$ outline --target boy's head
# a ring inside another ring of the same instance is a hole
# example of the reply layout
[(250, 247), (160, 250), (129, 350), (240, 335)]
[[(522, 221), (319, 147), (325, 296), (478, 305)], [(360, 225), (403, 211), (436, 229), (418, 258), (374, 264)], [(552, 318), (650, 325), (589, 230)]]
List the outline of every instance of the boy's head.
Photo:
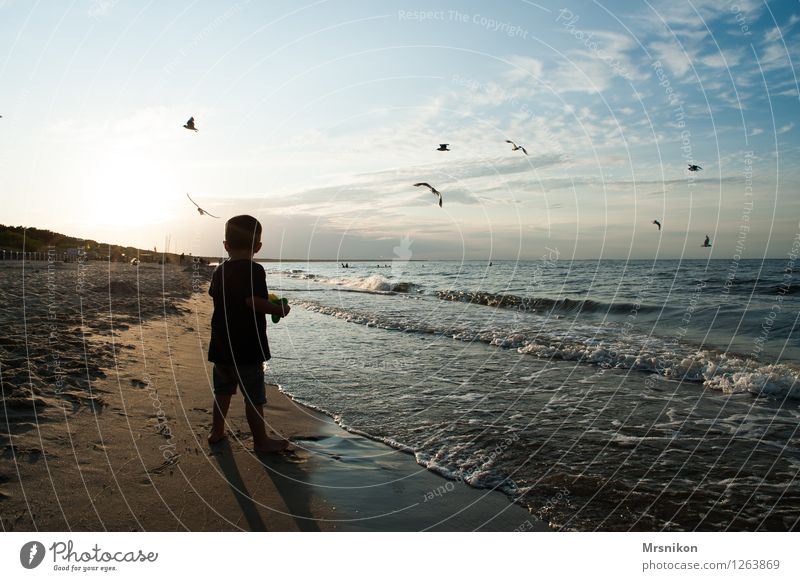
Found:
[(230, 218), (226, 223), (224, 246), (229, 253), (249, 253), (251, 256), (258, 252), (262, 246), (261, 241), (262, 227), (256, 218), (248, 215), (241, 215)]

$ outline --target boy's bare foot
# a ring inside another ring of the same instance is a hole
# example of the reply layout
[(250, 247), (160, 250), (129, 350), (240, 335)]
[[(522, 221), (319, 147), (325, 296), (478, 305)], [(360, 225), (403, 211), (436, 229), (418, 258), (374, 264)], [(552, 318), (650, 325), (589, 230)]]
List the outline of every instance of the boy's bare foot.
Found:
[(212, 431), (208, 437), (208, 443), (211, 445), (218, 443), (225, 439), (227, 435), (225, 431), (219, 432)]
[(280, 452), (286, 450), (289, 445), (289, 441), (284, 439), (274, 439), (267, 437), (265, 441), (260, 445), (254, 445), (254, 452), (273, 453)]

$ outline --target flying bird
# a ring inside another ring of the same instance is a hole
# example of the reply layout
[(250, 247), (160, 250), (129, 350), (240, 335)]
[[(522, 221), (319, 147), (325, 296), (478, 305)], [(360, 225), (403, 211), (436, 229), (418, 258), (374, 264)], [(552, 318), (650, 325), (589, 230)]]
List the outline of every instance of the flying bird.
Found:
[(449, 144), (440, 144), (438, 148), (437, 147), (437, 151), (451, 151), (448, 147)]
[(188, 193), (187, 192), (187, 196), (190, 200), (197, 208), (198, 213), (201, 215), (207, 215), (214, 218), (219, 218), (219, 216), (216, 216), (204, 210), (190, 197)]
[(426, 187), (431, 191), (433, 195), (437, 196), (439, 199), (439, 207), (442, 207), (442, 194), (432, 186), (430, 184), (423, 182), (419, 183), (415, 183), (414, 186), (417, 187), (421, 186)]
[(182, 126), (185, 128), (189, 130), (198, 131), (198, 130), (195, 126), (195, 122), (194, 117), (190, 117), (188, 121)]
[(710, 239), (708, 235), (706, 235), (705, 238), (704, 242), (702, 245), (702, 247), (711, 247)]
[(695, 172), (703, 169), (701, 166), (693, 164), (689, 164), (688, 167), (688, 171), (690, 171)]
[(522, 146), (517, 145), (517, 144), (510, 140), (506, 140), (506, 143), (508, 143), (512, 145), (512, 151), (515, 151), (520, 150), (527, 156), (528, 154), (525, 148)]
[(661, 223), (657, 220), (653, 220), (652, 224), (657, 225), (659, 232), (661, 229)]

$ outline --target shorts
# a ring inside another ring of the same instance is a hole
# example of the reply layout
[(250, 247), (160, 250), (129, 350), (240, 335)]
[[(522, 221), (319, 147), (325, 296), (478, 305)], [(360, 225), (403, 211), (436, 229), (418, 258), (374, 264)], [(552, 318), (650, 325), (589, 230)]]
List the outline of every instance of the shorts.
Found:
[(237, 385), (241, 387), (244, 397), (255, 405), (264, 405), (266, 401), (265, 379), (263, 363), (243, 365), (239, 365), (215, 363), (213, 370), (213, 385), (215, 394), (232, 395), (236, 393)]

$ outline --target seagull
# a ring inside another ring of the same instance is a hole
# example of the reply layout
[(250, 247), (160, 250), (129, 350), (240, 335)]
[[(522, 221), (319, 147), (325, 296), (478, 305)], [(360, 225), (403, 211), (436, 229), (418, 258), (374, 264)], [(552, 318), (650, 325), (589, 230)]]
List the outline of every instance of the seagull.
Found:
[(448, 147), (449, 144), (440, 144), (437, 150), (438, 151), (451, 151)]
[(711, 247), (710, 239), (708, 235), (707, 236), (706, 234), (704, 243), (700, 246), (705, 247)]
[(219, 216), (217, 216), (213, 215), (199, 207), (196, 202), (194, 202), (187, 192), (187, 196), (190, 200), (197, 208), (198, 213), (201, 215), (207, 215), (214, 218), (219, 218)]
[(195, 127), (195, 124), (194, 117), (190, 117), (189, 119), (183, 127), (187, 129), (192, 130), (195, 132), (199, 130)]
[(698, 165), (693, 164), (689, 164), (688, 167), (688, 171), (690, 171), (695, 172), (704, 169)]
[(512, 151), (515, 151), (520, 150), (527, 156), (528, 154), (525, 148), (516, 144), (512, 141), (510, 140), (506, 140), (506, 143), (508, 143), (512, 145)]
[(433, 195), (438, 196), (439, 200), (439, 207), (442, 207), (442, 194), (432, 186), (430, 184), (423, 182), (419, 183), (415, 183), (414, 186), (417, 187), (423, 186), (429, 188)]
[(661, 229), (661, 223), (657, 220), (653, 220), (653, 224), (658, 226), (659, 232)]

